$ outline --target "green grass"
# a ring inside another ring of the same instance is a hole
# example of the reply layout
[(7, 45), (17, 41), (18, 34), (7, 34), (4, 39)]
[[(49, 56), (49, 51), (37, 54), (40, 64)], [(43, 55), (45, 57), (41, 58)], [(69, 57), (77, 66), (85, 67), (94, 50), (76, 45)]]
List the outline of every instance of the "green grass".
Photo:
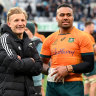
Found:
[(44, 80), (43, 87), (46, 94), (46, 90), (47, 80), (47, 75), (44, 75)]

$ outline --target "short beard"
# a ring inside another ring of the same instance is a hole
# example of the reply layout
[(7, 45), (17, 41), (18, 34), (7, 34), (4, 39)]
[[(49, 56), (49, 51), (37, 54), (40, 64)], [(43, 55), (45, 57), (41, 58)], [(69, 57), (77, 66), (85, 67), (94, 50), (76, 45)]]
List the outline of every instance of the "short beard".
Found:
[(69, 26), (67, 27), (62, 27), (62, 29), (67, 30), (71, 27)]
[(68, 26), (64, 27), (59, 25), (57, 26), (65, 30), (67, 30), (72, 26)]

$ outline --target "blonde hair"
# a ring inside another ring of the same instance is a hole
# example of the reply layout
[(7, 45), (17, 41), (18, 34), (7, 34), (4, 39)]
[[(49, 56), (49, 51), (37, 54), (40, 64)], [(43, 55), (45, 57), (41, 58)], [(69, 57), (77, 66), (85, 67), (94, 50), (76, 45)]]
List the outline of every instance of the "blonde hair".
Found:
[(26, 11), (25, 11), (19, 7), (14, 7), (10, 9), (7, 14), (7, 22), (9, 22), (9, 19), (11, 15), (15, 14), (19, 14), (23, 13), (25, 16), (25, 17), (27, 21), (27, 16), (28, 18)]

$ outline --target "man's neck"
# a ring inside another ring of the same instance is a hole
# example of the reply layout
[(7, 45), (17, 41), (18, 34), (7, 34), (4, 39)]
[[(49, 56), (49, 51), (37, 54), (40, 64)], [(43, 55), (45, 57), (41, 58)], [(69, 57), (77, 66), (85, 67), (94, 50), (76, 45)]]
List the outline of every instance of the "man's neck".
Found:
[(23, 34), (17, 34), (17, 37), (22, 40), (23, 38)]
[(71, 28), (67, 29), (60, 28), (60, 34), (66, 34), (70, 33), (73, 28), (72, 26)]

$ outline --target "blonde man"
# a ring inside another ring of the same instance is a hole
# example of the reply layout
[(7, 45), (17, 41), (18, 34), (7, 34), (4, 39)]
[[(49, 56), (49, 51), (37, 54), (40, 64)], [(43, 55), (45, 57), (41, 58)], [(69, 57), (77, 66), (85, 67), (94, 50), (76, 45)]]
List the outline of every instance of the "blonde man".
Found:
[(0, 48), (0, 87), (1, 85), (0, 91), (0, 95), (3, 96), (36, 96), (34, 88), (34, 86), (32, 78), (33, 75), (37, 75), (41, 73), (42, 67), (42, 63), (40, 59), (39, 55), (35, 47), (33, 42), (29, 39), (27, 34), (24, 31), (26, 26), (27, 20), (27, 15), (25, 11), (18, 7), (13, 7), (15, 8), (10, 9), (7, 15), (7, 24), (2, 25), (1, 28)]

